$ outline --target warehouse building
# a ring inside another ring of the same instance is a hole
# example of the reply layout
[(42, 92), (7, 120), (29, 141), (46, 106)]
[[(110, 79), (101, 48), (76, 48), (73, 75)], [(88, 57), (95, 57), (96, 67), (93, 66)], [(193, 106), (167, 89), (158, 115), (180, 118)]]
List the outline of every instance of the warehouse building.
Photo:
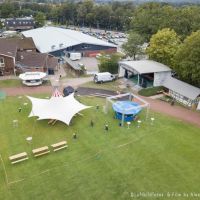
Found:
[(113, 44), (107, 42), (88, 35), (84, 34), (81, 32), (73, 30), (55, 27), (41, 27), (43, 28), (39, 28), (22, 32), (23, 36), (26, 37), (32, 37), (38, 51), (42, 53), (48, 53), (58, 57), (65, 55), (68, 53), (73, 52), (78, 52), (82, 53), (82, 56), (91, 57), (95, 56), (99, 53), (105, 52), (106, 53), (113, 53), (117, 51), (117, 47)]

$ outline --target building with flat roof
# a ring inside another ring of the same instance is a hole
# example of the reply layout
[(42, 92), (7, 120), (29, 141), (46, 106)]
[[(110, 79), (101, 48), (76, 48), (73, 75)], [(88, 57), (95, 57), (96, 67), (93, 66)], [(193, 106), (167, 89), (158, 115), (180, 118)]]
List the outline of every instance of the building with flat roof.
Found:
[(164, 83), (163, 82), (167, 76), (171, 75), (171, 69), (165, 65), (161, 63), (155, 62), (157, 61), (147, 60), (140, 60), (138, 61), (123, 61), (119, 62), (119, 77), (123, 77), (127, 78), (131, 80), (136, 84), (140, 86), (145, 88), (148, 87), (156, 86), (160, 86)]
[(67, 29), (55, 27), (41, 27), (43, 28), (39, 28), (27, 31), (22, 32), (23, 36), (26, 37), (32, 37), (38, 51), (42, 53), (49, 53), (56, 56), (62, 56), (70, 52), (78, 52), (82, 53), (83, 56), (97, 56), (95, 55), (102, 52), (109, 53), (113, 53), (117, 51), (117, 47), (113, 44), (107, 42), (88, 35), (78, 31)]

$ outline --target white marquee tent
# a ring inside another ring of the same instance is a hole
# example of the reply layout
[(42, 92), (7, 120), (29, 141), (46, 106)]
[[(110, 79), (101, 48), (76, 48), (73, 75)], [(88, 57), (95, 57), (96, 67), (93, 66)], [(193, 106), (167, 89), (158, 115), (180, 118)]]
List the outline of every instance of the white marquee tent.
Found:
[(37, 116), (38, 120), (47, 119), (53, 119), (61, 121), (68, 125), (70, 124), (70, 122), (74, 115), (85, 109), (90, 108), (89, 106), (86, 106), (77, 101), (74, 97), (74, 93), (70, 94), (69, 96), (63, 97), (62, 95), (58, 95), (59, 91), (55, 91), (51, 98), (49, 99), (41, 99), (28, 96), (27, 96), (30, 100), (32, 103), (32, 110), (30, 114), (29, 113), (29, 117)]

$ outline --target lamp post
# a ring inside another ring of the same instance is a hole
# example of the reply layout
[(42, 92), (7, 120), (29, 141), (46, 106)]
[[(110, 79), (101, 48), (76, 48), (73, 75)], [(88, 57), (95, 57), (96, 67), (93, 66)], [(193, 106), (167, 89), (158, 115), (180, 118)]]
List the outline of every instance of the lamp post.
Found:
[(127, 122), (127, 128), (130, 129), (130, 126), (131, 122)]
[(14, 119), (16, 120), (13, 120), (13, 127), (18, 127), (18, 120)]
[(155, 118), (152, 117), (151, 120), (151, 125), (155, 124), (154, 123)]
[(139, 129), (142, 122), (141, 120), (136, 121), (138, 122), (137, 128), (138, 127)]
[(32, 140), (32, 136), (30, 136), (26, 138), (26, 141), (29, 143), (27, 144), (31, 144)]

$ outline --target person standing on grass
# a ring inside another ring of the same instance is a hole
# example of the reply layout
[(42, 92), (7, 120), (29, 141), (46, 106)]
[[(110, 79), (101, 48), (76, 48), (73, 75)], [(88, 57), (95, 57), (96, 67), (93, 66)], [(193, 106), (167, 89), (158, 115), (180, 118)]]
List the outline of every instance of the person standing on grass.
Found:
[(73, 133), (73, 139), (77, 139), (77, 137), (76, 133)]
[(108, 132), (109, 128), (108, 129), (108, 124), (105, 124), (105, 131)]
[(94, 123), (92, 119), (90, 122), (91, 127), (95, 126), (94, 125)]

